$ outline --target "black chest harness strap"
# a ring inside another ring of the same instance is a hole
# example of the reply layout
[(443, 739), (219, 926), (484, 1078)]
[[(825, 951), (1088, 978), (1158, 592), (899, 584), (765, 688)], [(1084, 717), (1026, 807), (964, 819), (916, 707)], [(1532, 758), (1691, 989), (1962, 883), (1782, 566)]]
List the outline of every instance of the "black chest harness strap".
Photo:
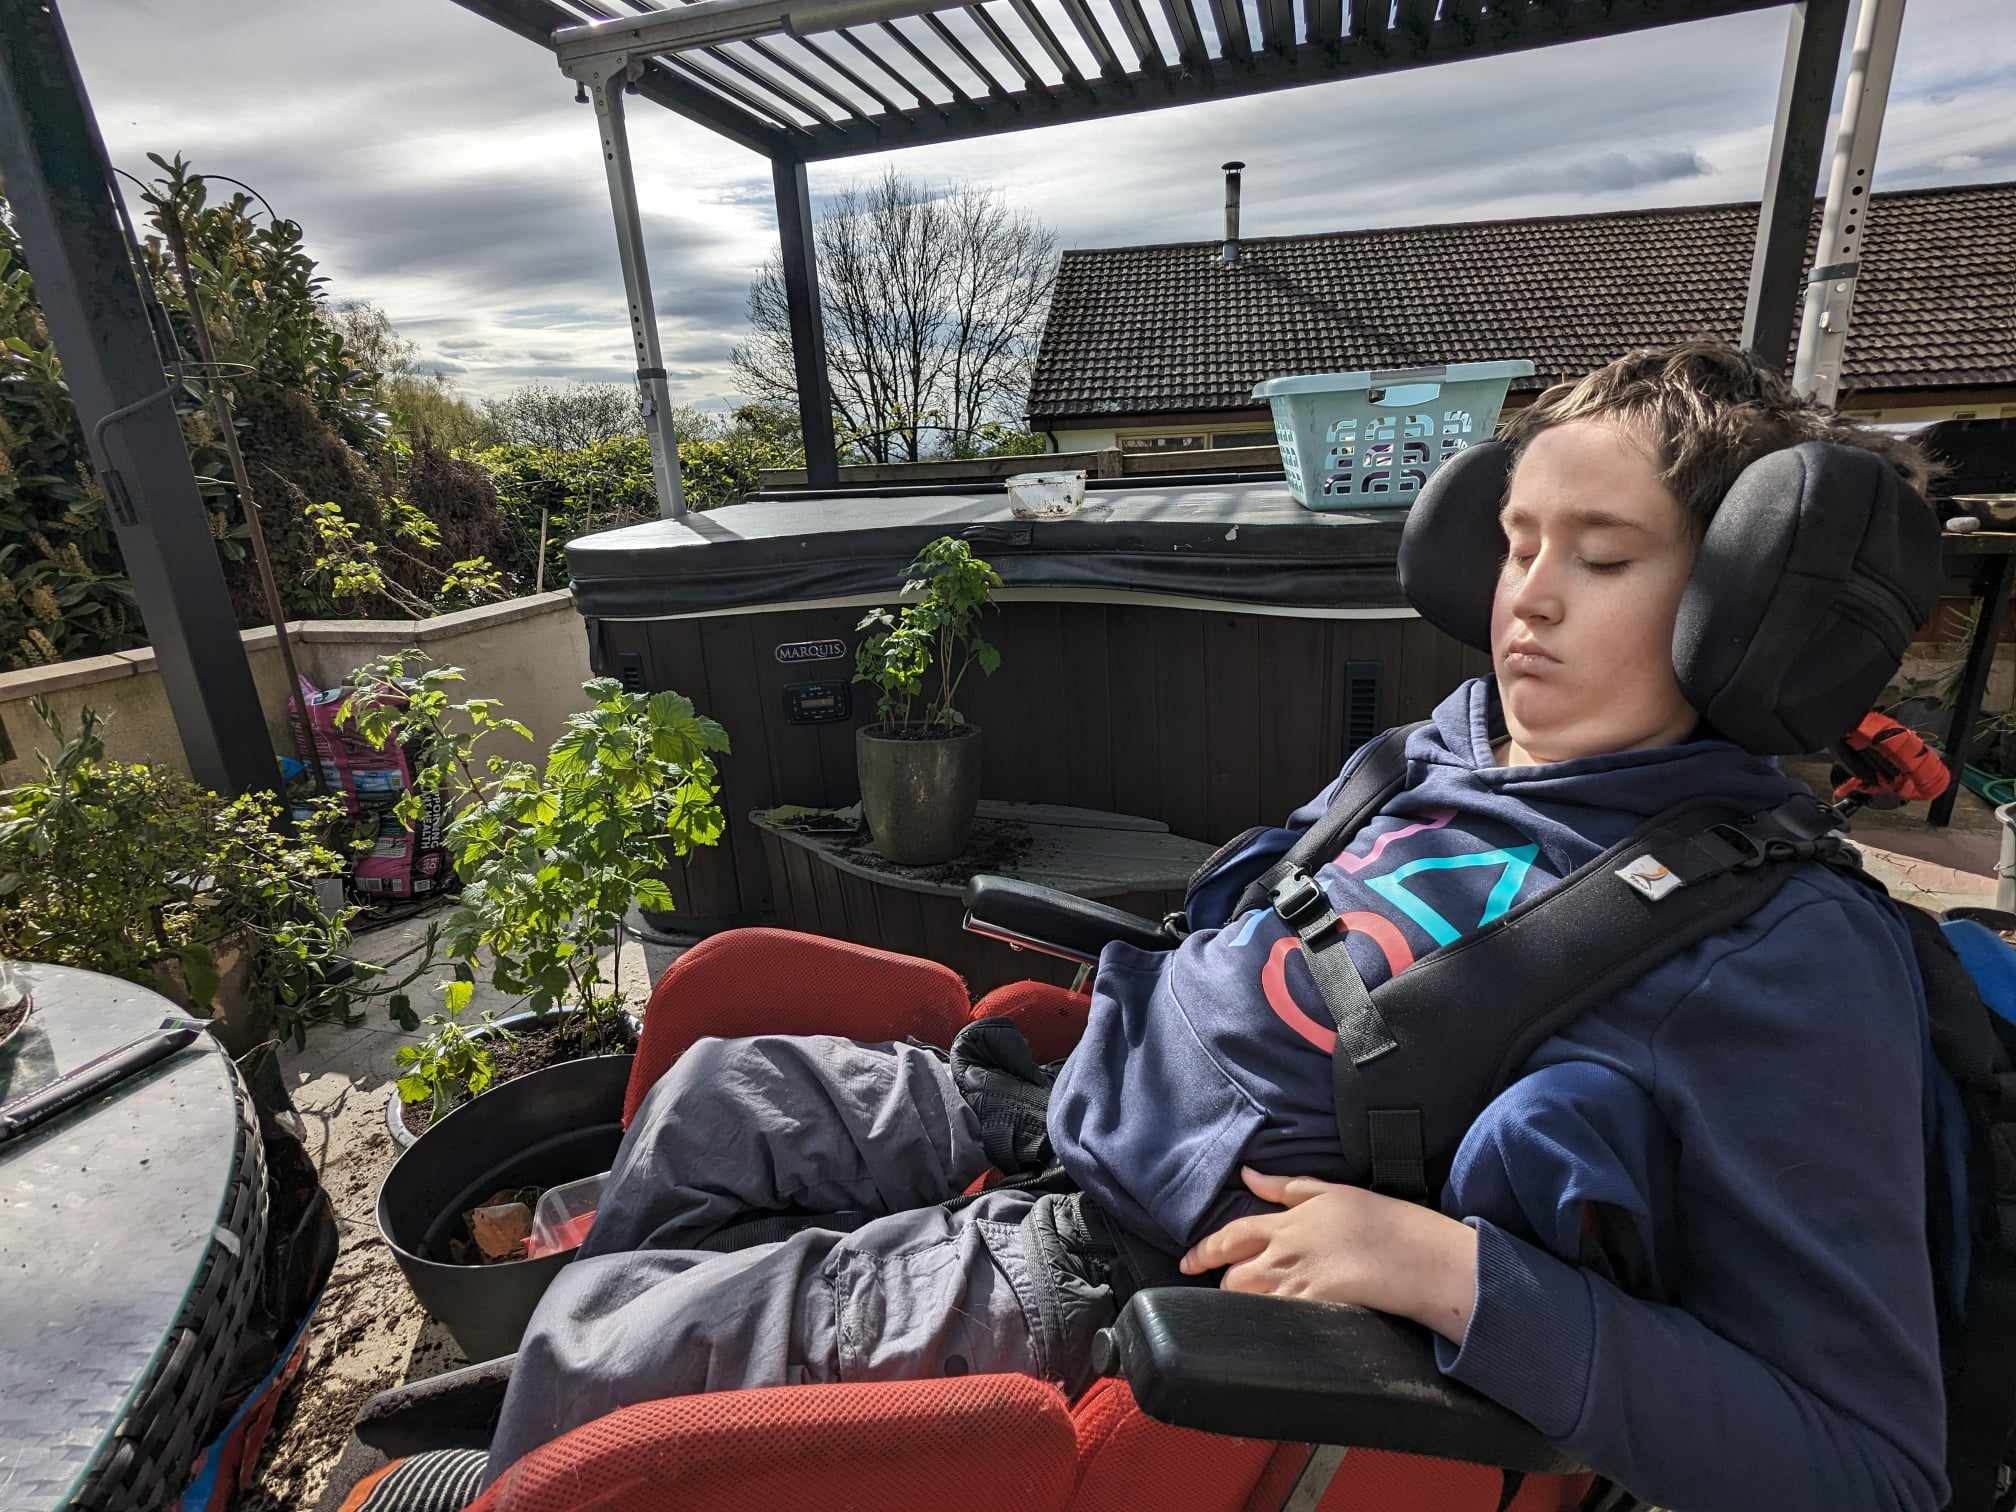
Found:
[(1297, 936), (1299, 953), (1338, 1032), (1333, 1074), (1345, 1180), (1418, 1201), (1438, 1190), (1470, 1125), (1547, 1037), (1674, 955), (1754, 914), (1806, 860), (1852, 867), (1854, 854), (1834, 835), (1836, 819), (1819, 801), (1803, 794), (1760, 814), (1725, 800), (1691, 800), (1668, 809), (1545, 892), (1470, 935), (1430, 953), (1399, 975), (1368, 990), (1345, 945), (1347, 931), (1315, 874), (1404, 786), (1406, 727), (1389, 731), (1370, 746), (1325, 813), (1280, 861), (1248, 887), (1234, 913), (1268, 905)]

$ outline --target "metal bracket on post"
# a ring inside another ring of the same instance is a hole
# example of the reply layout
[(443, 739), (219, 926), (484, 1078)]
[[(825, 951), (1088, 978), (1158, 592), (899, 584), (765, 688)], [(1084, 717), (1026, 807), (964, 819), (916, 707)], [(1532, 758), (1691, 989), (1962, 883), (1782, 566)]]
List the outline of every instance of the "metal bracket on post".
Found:
[(686, 514), (670, 397), (649, 277), (624, 113), (624, 90), (643, 74), (645, 63), (626, 54), (607, 54), (563, 66), (562, 72), (586, 87), (595, 109), (630, 314), (642, 415), (652, 454), (655, 484), (662, 518), (680, 518)]
[(1813, 269), (1809, 275), (1794, 373), (1795, 388), (1824, 404), (1833, 405), (1837, 400), (1869, 210), (1874, 164), (1892, 78), (1905, 0), (1860, 0), (1849, 73), (1837, 135)]
[(1790, 7), (1784, 64), (1778, 96), (1770, 157), (1764, 184), (1740, 344), (1780, 371), (1795, 352), (1803, 296), (1814, 194), (1826, 152), (1827, 130), (1849, 8), (1847, 0), (1801, 0)]

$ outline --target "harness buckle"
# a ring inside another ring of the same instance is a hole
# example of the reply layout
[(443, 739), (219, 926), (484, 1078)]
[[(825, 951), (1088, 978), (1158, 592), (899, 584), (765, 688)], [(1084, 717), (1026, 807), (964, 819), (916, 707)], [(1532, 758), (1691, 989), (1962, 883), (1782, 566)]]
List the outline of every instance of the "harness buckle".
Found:
[(1731, 866), (1730, 870), (1751, 870), (1763, 864), (1767, 858), (1766, 847), (1758, 838), (1736, 823), (1715, 823), (1708, 832), (1745, 854)]
[(1272, 908), (1292, 927), (1298, 927), (1319, 909), (1328, 909), (1328, 897), (1312, 876), (1298, 869), (1284, 878), (1273, 888), (1270, 899)]

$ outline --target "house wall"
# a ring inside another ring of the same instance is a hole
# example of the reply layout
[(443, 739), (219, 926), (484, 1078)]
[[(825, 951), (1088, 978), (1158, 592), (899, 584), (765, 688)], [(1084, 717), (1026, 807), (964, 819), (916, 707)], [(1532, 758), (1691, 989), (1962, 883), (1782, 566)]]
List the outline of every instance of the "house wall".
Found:
[(1125, 438), (1205, 432), (1222, 434), (1273, 431), (1271, 412), (1264, 407), (1249, 410), (1175, 415), (1124, 416), (1105, 419), (1075, 421), (1046, 432), (1055, 438), (1056, 451), (1103, 450), (1121, 446)]
[[(498, 697), (505, 713), (531, 727), (536, 741), (525, 752), (543, 751), (559, 734), (568, 715), (586, 704), (580, 686), (589, 676), (585, 627), (564, 590), (423, 620), (301, 621), (289, 626), (301, 673), (319, 687), (341, 686), (356, 668), (376, 656), (418, 645), (435, 663), (463, 668), (469, 697)], [(151, 647), (0, 675), (0, 788), (37, 773), (36, 753), (53, 750), (53, 742), (29, 705), (32, 698), (45, 697), (71, 730), (86, 705), (109, 715), (105, 746), (113, 758), (188, 771)], [(286, 681), (275, 633), (270, 627), (241, 633), (275, 752), (293, 754), (286, 723)]]
[[(1913, 393), (1877, 392), (1850, 395), (1844, 412), (1861, 419), (1891, 422), (1925, 422), (1961, 418), (2016, 417), (2016, 389), (2001, 388), (1917, 392)], [(1270, 426), (1271, 421), (1266, 410), (1178, 415), (1127, 415), (1067, 422), (1049, 429), (1059, 451), (1100, 450), (1119, 446), (1123, 437)], [(1533, 394), (1508, 395), (1504, 412), (1511, 413), (1532, 400)], [(1042, 430), (1041, 421), (1031, 421), (1032, 427)]]

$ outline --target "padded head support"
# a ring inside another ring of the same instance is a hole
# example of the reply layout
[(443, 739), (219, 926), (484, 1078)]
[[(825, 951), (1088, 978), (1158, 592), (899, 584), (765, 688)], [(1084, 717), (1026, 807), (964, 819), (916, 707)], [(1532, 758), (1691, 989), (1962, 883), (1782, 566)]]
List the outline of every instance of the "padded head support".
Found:
[[(1762, 457), (1739, 476), (1709, 525), (1676, 618), (1672, 661), (1683, 695), (1722, 736), (1758, 755), (1795, 754), (1821, 750), (1857, 724), (1898, 666), (1915, 630), (1932, 614), (1940, 579), (1939, 524), (1932, 511), (1904, 487), (1885, 459), (1858, 447), (1809, 441)], [(1488, 653), (1490, 605), (1507, 544), (1497, 521), (1510, 475), (1511, 449), (1495, 440), (1471, 448), (1439, 467), (1409, 512), (1398, 559), (1402, 589), (1422, 616), (1456, 639)]]
[(1513, 449), (1505, 442), (1493, 440), (1471, 446), (1437, 467), (1407, 514), (1398, 559), (1398, 574), (1403, 593), (1424, 619), (1465, 645), (1490, 653), (1490, 616), (1496, 585), (1509, 546), (1499, 522), (1510, 477)]

